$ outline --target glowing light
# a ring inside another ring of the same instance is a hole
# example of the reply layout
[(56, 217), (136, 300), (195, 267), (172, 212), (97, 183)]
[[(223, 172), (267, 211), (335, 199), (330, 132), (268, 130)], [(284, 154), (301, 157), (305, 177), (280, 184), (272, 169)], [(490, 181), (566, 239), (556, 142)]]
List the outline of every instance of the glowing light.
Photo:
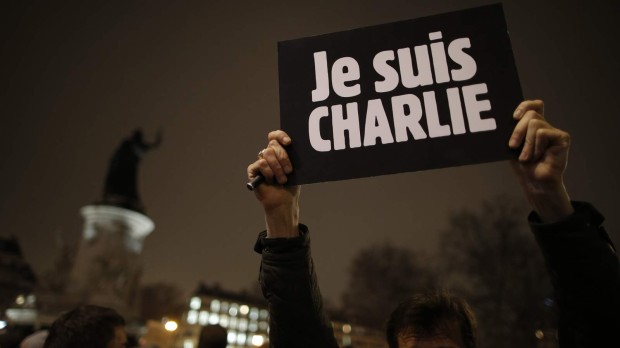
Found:
[(197, 323), (198, 319), (198, 312), (194, 310), (190, 310), (188, 313), (187, 318), (187, 323), (191, 325), (193, 325)]
[(250, 311), (250, 312), (249, 316), (251, 320), (258, 320), (259, 316), (259, 312), (257, 308), (252, 308)]
[(227, 335), (227, 340), (229, 344), (234, 344), (236, 342), (236, 338), (237, 336), (235, 331), (229, 331)]
[(168, 331), (172, 332), (177, 330), (178, 326), (178, 324), (174, 321), (167, 321), (164, 326), (164, 328)]
[(211, 311), (215, 312), (219, 312), (220, 310), (220, 301), (215, 299), (210, 303)]
[(258, 327), (257, 322), (253, 321), (251, 323), (250, 321), (249, 327), (249, 331), (253, 332), (257, 331)]
[(221, 315), (219, 319), (219, 325), (220, 325), (225, 328), (228, 328), (229, 326), (229, 317), (225, 315)]
[(261, 335), (253, 335), (251, 341), (252, 345), (258, 347), (262, 346), (264, 342), (264, 337)]
[(268, 316), (268, 311), (265, 309), (261, 309), (260, 312), (260, 318), (262, 319), (266, 319)]
[(199, 315), (199, 319), (198, 320), (199, 324), (204, 326), (205, 325), (207, 324), (209, 317), (209, 312), (205, 311), (201, 311)]
[(350, 346), (351, 344), (351, 337), (347, 335), (346, 335), (344, 336), (343, 337), (343, 346)]
[(0, 321), (0, 330), (1, 330), (7, 327), (8, 325), (7, 321), (1, 320)]
[(246, 334), (242, 333), (239, 333), (237, 336), (237, 343), (238, 345), (242, 345), (245, 344), (246, 340)]
[(352, 328), (351, 325), (347, 324), (344, 324), (342, 327), (342, 329), (343, 333), (347, 334), (351, 333)]
[(544, 337), (544, 332), (541, 330), (536, 330), (535, 333), (536, 338), (540, 340), (542, 340)]
[(211, 313), (208, 320), (209, 324), (215, 325), (219, 323), (219, 316), (217, 314), (213, 313)]
[(242, 305), (239, 310), (242, 315), (247, 315), (249, 312), (249, 307), (246, 305)]
[(248, 322), (247, 319), (243, 318), (242, 318), (238, 320), (238, 327), (239, 331), (247, 331), (248, 326)]
[(192, 297), (190, 301), (190, 308), (196, 310), (200, 309), (201, 305), (201, 299), (198, 297)]
[(225, 302), (221, 302), (221, 305), (220, 310), (223, 312), (227, 312), (229, 307), (229, 303), (224, 301)]
[(17, 305), (23, 305), (25, 302), (25, 297), (23, 295), (19, 295), (19, 297), (18, 295), (15, 301)]

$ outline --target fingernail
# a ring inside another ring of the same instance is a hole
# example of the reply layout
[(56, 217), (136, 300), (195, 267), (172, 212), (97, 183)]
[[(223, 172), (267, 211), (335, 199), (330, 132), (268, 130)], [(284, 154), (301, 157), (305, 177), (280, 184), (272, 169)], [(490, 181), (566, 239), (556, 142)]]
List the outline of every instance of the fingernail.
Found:
[(522, 114), (522, 110), (519, 108), (515, 110), (513, 114), (513, 118), (519, 118), (521, 115)]
[(292, 140), (288, 137), (284, 137), (283, 140), (283, 141), (285, 144), (289, 144), (291, 141)]
[(511, 148), (515, 148), (517, 144), (516, 143), (516, 139), (512, 138), (509, 141), (509, 147)]

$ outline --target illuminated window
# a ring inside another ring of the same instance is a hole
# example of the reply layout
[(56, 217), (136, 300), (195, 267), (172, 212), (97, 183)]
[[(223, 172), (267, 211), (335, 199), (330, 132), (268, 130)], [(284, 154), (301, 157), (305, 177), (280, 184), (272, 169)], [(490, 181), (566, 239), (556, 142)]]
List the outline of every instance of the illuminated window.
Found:
[(212, 325), (215, 325), (219, 323), (219, 315), (215, 313), (211, 313), (209, 317), (208, 323)]
[(236, 316), (238, 313), (238, 307), (234, 306), (231, 306), (228, 312), (231, 316)]
[(241, 305), (239, 310), (242, 315), (247, 315), (249, 312), (249, 307), (246, 305)]
[(212, 300), (210, 305), (212, 313), (213, 312), (219, 312), (220, 310), (220, 301), (216, 299), (215, 299), (213, 300)]
[(229, 326), (229, 317), (225, 315), (221, 315), (219, 319), (219, 325), (220, 325), (225, 328), (228, 328)]
[(238, 320), (238, 327), (239, 331), (247, 331), (248, 327), (248, 323), (247, 319), (243, 318), (242, 318)]
[(186, 339), (183, 344), (183, 348), (194, 348), (194, 343), (192, 339)]
[(191, 310), (188, 312), (187, 319), (187, 323), (191, 325), (193, 325), (197, 323), (198, 319), (198, 312), (195, 310)]
[(343, 344), (343, 346), (350, 346), (351, 344), (351, 337), (348, 335), (344, 335), (342, 340)]
[(36, 301), (36, 296), (32, 294), (31, 294), (26, 297), (26, 304), (29, 305), (34, 305)]
[(248, 328), (250, 332), (256, 332), (258, 327), (257, 323), (256, 321), (252, 321), (251, 323), (250, 321)]
[(198, 320), (199, 324), (204, 326), (205, 325), (207, 324), (209, 317), (209, 312), (205, 311), (201, 311), (199, 315), (199, 319)]
[(229, 303), (224, 301), (222, 302), (221, 303), (220, 311), (223, 312), (227, 312), (229, 308)]
[(261, 335), (253, 335), (251, 340), (251, 344), (254, 346), (259, 347), (263, 345), (264, 341), (264, 337)]
[(239, 333), (237, 336), (237, 344), (242, 345), (244, 345), (246, 342), (246, 334), (244, 333)]
[(238, 325), (238, 319), (234, 317), (231, 317), (229, 323), (229, 327), (233, 329), (237, 329)]
[(347, 334), (351, 333), (352, 328), (351, 325), (347, 324), (344, 324), (342, 327), (342, 329), (343, 333)]
[(260, 318), (262, 319), (266, 319), (268, 316), (268, 311), (264, 309), (261, 309), (260, 312)]
[(259, 316), (259, 310), (256, 308), (252, 308), (250, 311), (250, 312), (249, 316), (251, 320), (258, 320)]
[(15, 303), (18, 305), (23, 305), (25, 302), (25, 297), (24, 295), (20, 295), (16, 297)]
[(267, 322), (263, 321), (262, 321), (260, 322), (259, 323), (259, 329), (265, 331), (263, 330), (267, 330), (268, 326)]
[(200, 309), (201, 305), (201, 299), (198, 297), (192, 297), (190, 301), (190, 308), (196, 310)]
[(237, 335), (236, 331), (228, 331), (227, 338), (228, 343), (230, 344), (234, 344), (236, 341)]

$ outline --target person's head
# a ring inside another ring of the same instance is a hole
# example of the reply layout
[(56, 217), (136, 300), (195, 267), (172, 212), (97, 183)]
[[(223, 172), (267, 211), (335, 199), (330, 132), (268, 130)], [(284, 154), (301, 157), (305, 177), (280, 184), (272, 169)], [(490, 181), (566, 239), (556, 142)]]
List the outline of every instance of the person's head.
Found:
[(201, 331), (197, 348), (225, 348), (227, 345), (227, 332), (225, 328), (219, 325), (208, 325), (203, 327)]
[(477, 328), (474, 315), (468, 304), (462, 299), (443, 292), (436, 292), (415, 295), (401, 303), (392, 313), (388, 321), (386, 329), (387, 340), (390, 348), (434, 348), (438, 347), (455, 348), (475, 348), (477, 344), (476, 332)]
[(124, 348), (127, 340), (124, 330), (125, 320), (113, 309), (91, 305), (84, 305), (65, 313), (55, 320), (51, 327), (47, 338), (43, 347), (48, 348)]

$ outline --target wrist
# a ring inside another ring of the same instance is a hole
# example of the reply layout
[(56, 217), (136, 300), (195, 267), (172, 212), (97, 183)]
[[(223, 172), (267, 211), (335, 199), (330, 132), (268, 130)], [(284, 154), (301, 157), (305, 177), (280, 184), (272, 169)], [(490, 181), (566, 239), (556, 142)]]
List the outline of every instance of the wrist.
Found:
[(299, 236), (299, 209), (297, 204), (292, 204), (289, 206), (282, 206), (265, 210), (265, 218), (267, 234), (267, 238), (293, 238)]
[(571, 215), (574, 211), (570, 199), (563, 182), (559, 182), (551, 184), (529, 185), (523, 189), (525, 189), (526, 196), (532, 208), (538, 215), (543, 223), (552, 223), (562, 220)]

